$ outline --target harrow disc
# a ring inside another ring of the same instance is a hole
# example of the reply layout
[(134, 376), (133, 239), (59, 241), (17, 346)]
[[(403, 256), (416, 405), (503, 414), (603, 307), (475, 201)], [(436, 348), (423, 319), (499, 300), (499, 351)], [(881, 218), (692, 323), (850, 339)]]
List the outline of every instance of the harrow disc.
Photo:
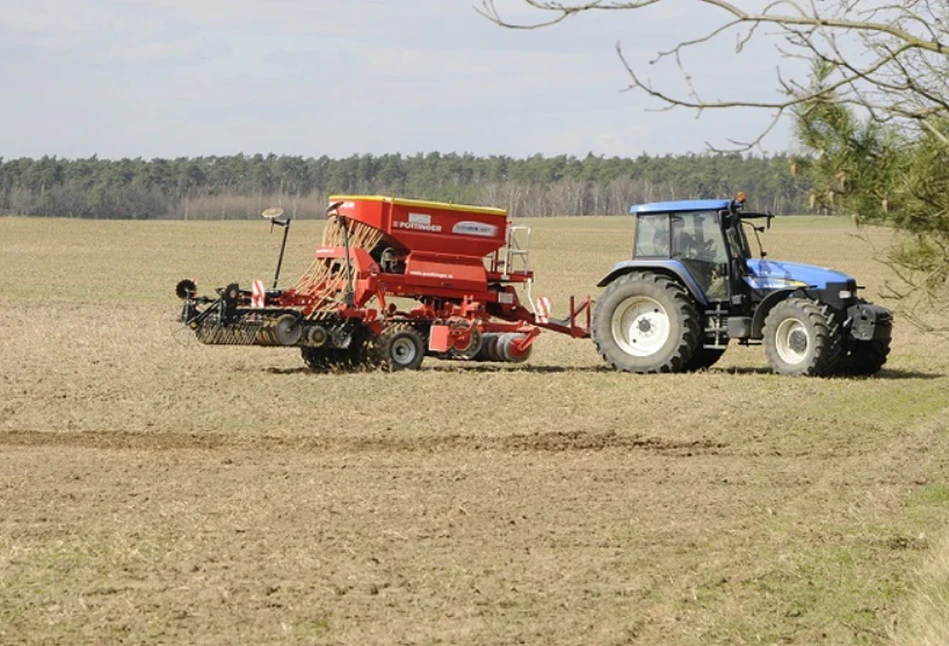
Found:
[(302, 337), (303, 329), (295, 315), (291, 314), (282, 314), (274, 323), (272, 329), (272, 334), (278, 344), (283, 345), (296, 345)]
[(508, 362), (519, 363), (526, 361), (530, 356), (532, 352), (532, 345), (527, 347), (524, 351), (518, 352), (513, 343), (524, 338), (522, 334), (509, 333), (502, 336), (498, 344), (498, 355), (502, 357), (504, 361)]
[(499, 334), (491, 332), (482, 334), (482, 342), (480, 350), (476, 357), (477, 360), (482, 361), (500, 361), (496, 351), (499, 338)]
[(474, 327), (468, 332), (469, 340), (467, 347), (463, 348), (451, 347), (449, 351), (451, 358), (461, 360), (470, 360), (475, 359), (482, 349), (483, 341), (483, 336), (479, 328)]

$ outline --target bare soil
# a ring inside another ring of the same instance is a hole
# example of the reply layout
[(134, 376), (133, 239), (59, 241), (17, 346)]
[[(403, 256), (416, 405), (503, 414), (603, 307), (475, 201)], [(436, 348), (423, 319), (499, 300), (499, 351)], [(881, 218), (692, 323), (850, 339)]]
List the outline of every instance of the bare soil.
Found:
[[(259, 238), (260, 223), (101, 223), (0, 219), (0, 375), (0, 645), (63, 644), (885, 644), (901, 620), (900, 605), (914, 585), (914, 573), (946, 521), (949, 354), (942, 343), (901, 324), (888, 368), (875, 379), (788, 379), (768, 373), (760, 348), (732, 348), (718, 367), (696, 375), (633, 376), (608, 371), (589, 343), (544, 334), (529, 364), (514, 367), (427, 361), (418, 373), (311, 374), (293, 350), (202, 347), (175, 323), (174, 279), (197, 275), (203, 287), (268, 275), (275, 238)], [(630, 220), (600, 218), (535, 222), (536, 287), (562, 305), (567, 294), (587, 294), (613, 262), (628, 254)], [(851, 270), (874, 292), (887, 276), (843, 223), (808, 221), (777, 223), (768, 240), (776, 256)], [(303, 268), (318, 228), (300, 226), (286, 266)]]

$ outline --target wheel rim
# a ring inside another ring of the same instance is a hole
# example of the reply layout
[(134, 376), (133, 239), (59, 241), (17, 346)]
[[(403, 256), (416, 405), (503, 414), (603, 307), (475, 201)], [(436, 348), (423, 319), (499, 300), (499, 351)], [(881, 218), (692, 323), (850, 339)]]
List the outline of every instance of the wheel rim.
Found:
[(483, 346), (484, 338), (479, 328), (473, 327), (469, 332), (469, 342), (467, 347), (460, 349), (454, 346), (449, 349), (449, 354), (456, 359), (462, 359), (466, 360), (474, 358), (481, 350)]
[(671, 322), (668, 313), (658, 301), (645, 296), (635, 296), (625, 300), (616, 309), (612, 317), (612, 334), (617, 345), (628, 354), (641, 357), (650, 356), (661, 350), (669, 339), (671, 331)]
[(404, 366), (411, 365), (419, 353), (416, 345), (410, 337), (404, 336), (394, 340), (391, 345), (391, 356), (394, 363), (400, 366)]
[(810, 339), (803, 323), (797, 319), (790, 318), (781, 322), (777, 328), (775, 342), (777, 353), (784, 362), (793, 365), (799, 364), (805, 360), (810, 344)]

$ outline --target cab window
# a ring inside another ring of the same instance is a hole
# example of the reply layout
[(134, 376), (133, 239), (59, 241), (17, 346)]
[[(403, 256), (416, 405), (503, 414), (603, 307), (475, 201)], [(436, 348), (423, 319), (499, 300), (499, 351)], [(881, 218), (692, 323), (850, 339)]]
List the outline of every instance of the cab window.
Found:
[(728, 296), (728, 287), (725, 280), (728, 260), (725, 242), (722, 231), (720, 214), (715, 211), (706, 211), (673, 215), (671, 224), (672, 240), (672, 257), (680, 260), (704, 292), (709, 301), (725, 301)]
[(669, 214), (650, 215), (639, 215), (636, 219), (634, 254), (637, 257), (669, 257), (670, 253), (669, 236)]

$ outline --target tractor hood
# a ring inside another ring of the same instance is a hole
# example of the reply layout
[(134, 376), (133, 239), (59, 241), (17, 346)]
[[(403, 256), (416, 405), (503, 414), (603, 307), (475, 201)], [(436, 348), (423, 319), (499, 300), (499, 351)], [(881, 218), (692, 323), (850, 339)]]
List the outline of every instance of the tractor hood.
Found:
[(830, 269), (812, 265), (766, 259), (748, 259), (747, 265), (751, 273), (745, 280), (752, 288), (760, 290), (771, 290), (792, 287), (800, 287), (811, 286), (821, 289), (826, 288), (828, 283), (855, 284), (855, 279), (847, 274)]

